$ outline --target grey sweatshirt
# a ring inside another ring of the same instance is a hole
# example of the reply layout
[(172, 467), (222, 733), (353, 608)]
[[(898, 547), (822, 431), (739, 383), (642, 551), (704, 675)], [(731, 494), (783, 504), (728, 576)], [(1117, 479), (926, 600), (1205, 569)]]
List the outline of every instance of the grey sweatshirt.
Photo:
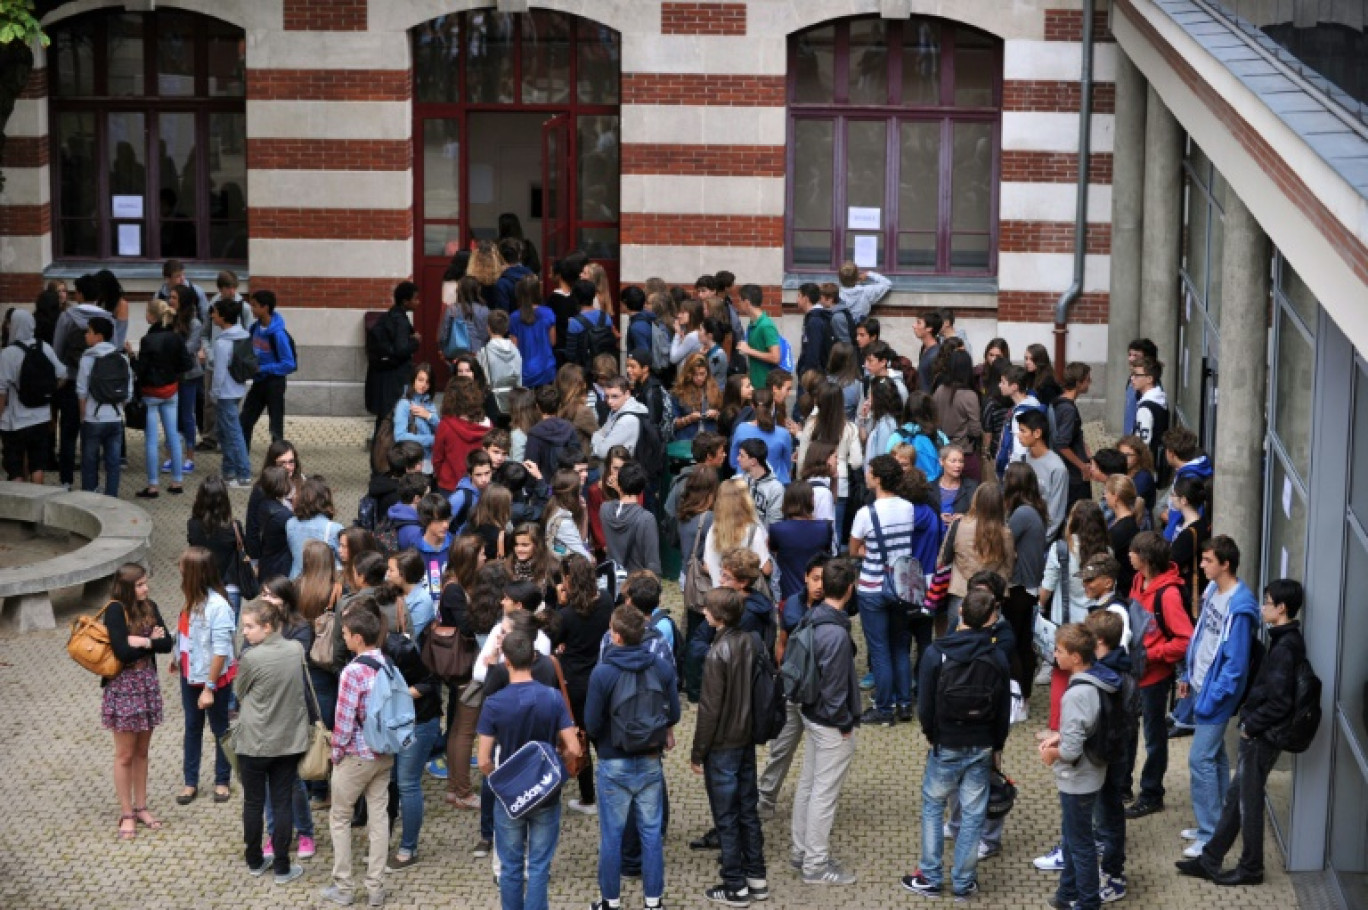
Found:
[(0, 394), (5, 395), (5, 404), (0, 419), (0, 431), (13, 431), (39, 425), (52, 420), (52, 409), (50, 405), (28, 408), (19, 400), (19, 378), (26, 352), (19, 344), (31, 348), (35, 343), (39, 345), (53, 367), (58, 381), (65, 380), (68, 372), (50, 345), (34, 339), (35, 323), (33, 315), (27, 310), (15, 308), (11, 317), (10, 330), (11, 344), (0, 352)]
[[(1101, 704), (1099, 692), (1114, 693), (1118, 687), (1095, 674), (1095, 667), (1080, 674), (1072, 680), (1061, 699), (1059, 759), (1052, 767), (1058, 791), (1068, 794), (1084, 794), (1096, 792), (1103, 786), (1106, 774), (1106, 765), (1094, 762), (1085, 752), (1084, 743), (1100, 721)], [(1105, 668), (1100, 668), (1103, 675), (1115, 680), (1115, 674)]]
[(600, 507), (600, 516), (609, 557), (623, 567), (628, 573), (641, 569), (649, 569), (657, 575), (661, 575), (661, 563), (656, 520), (652, 514), (637, 504), (617, 500), (604, 502)]
[(629, 398), (618, 411), (611, 413), (603, 427), (593, 434), (592, 441), (593, 454), (600, 458), (606, 458), (610, 449), (616, 445), (623, 445), (634, 455), (640, 431), (640, 421), (649, 419), (649, 409), (634, 398)]

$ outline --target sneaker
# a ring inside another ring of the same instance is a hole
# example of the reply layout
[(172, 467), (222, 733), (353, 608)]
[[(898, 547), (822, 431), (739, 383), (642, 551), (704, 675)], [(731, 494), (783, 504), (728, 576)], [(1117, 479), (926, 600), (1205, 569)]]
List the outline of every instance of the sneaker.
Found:
[(262, 851), (263, 857), (266, 861), (270, 861), (274, 855), (274, 851), (273, 842), (268, 839), (263, 845)]
[(272, 863), (268, 859), (264, 859), (257, 867), (248, 866), (248, 872), (253, 877), (260, 877), (271, 867)]
[(1047, 905), (1055, 910), (1071, 910), (1074, 906), (1074, 902), (1070, 901), (1065, 901), (1053, 896), (1047, 900)]
[(1149, 815), (1158, 813), (1164, 811), (1164, 806), (1162, 802), (1153, 802), (1142, 799), (1135, 802), (1126, 809), (1124, 814), (1127, 820), (1135, 820)]
[(1051, 665), (1047, 663), (1042, 663), (1038, 669), (1033, 679), (1034, 685), (1043, 686), (1050, 684), (1052, 673), (1052, 669)]
[(183, 462), (182, 469), (182, 473), (189, 473), (194, 471), (195, 465), (194, 461), (188, 459)]
[(297, 856), (301, 859), (308, 859), (313, 857), (316, 852), (316, 845), (313, 837), (301, 835), (298, 840)]
[(277, 872), (274, 876), (274, 883), (277, 885), (285, 885), (290, 883), (303, 876), (304, 872), (303, 867), (297, 864), (292, 864), (288, 872), (283, 874)]
[(978, 859), (981, 861), (994, 857), (1000, 854), (1001, 850), (1000, 846), (991, 844), (985, 841), (980, 841), (978, 848)]
[(1203, 855), (1203, 851), (1205, 846), (1205, 841), (1194, 840), (1183, 850), (1183, 855), (1188, 858), (1199, 858)]
[(872, 690), (875, 685), (874, 676), (871, 672), (864, 675), (859, 682), (860, 689), (865, 691)]
[(578, 799), (572, 799), (567, 802), (567, 808), (570, 810), (580, 814), (592, 816), (597, 816), (598, 812), (596, 803), (585, 803)]
[(320, 899), (342, 906), (351, 906), (354, 901), (353, 895), (349, 892), (342, 891), (336, 884), (325, 887), (320, 893)]
[(707, 832), (699, 837), (694, 839), (689, 842), (690, 849), (699, 851), (706, 850), (716, 850), (720, 849), (720, 838), (716, 828), (712, 828)]
[(800, 873), (803, 871), (804, 861), (804, 855), (791, 849), (789, 856), (789, 863), (792, 869)]
[(954, 901), (957, 903), (967, 903), (979, 894), (979, 887), (976, 881), (970, 883), (970, 885), (962, 891), (958, 891), (954, 892)]
[(1104, 875), (1099, 892), (1101, 901), (1107, 903), (1118, 901), (1126, 897), (1126, 880), (1124, 876), (1116, 876)]
[(1196, 828), (1188, 828), (1180, 831), (1180, 838), (1189, 841), (1195, 841), (1199, 839), (1200, 835), (1200, 829)]
[(829, 860), (824, 867), (811, 872), (803, 871), (802, 880), (804, 884), (816, 884), (847, 885), (854, 884), (857, 880), (856, 874), (846, 870), (833, 860)]
[(915, 711), (912, 705), (908, 704), (899, 706), (896, 710), (896, 717), (899, 722), (907, 723), (912, 722), (915, 718)]
[(251, 487), (253, 483), (249, 480), (245, 480), (240, 478), (235, 478), (226, 481), (225, 486), (231, 489), (247, 489)]
[(760, 820), (765, 821), (773, 819), (776, 813), (776, 808), (774, 804), (761, 801), (757, 803), (757, 814)]
[(900, 881), (903, 887), (908, 891), (928, 897), (938, 898), (942, 892), (941, 885), (933, 884), (919, 871), (914, 874), (902, 877)]
[(896, 715), (891, 711), (881, 711), (872, 707), (866, 710), (862, 715), (860, 719), (861, 726), (877, 726), (890, 727), (896, 725)]
[(396, 872), (401, 871), (415, 865), (418, 861), (416, 853), (412, 853), (404, 858), (398, 851), (391, 856), (387, 862), (386, 869), (387, 872)]
[(752, 901), (764, 901), (768, 900), (770, 893), (766, 879), (762, 878), (755, 879), (747, 878), (747, 890)]
[(368, 895), (368, 907), (373, 908), (378, 908), (384, 906), (386, 895), (383, 889), (378, 889)]
[(172, 469), (172, 463), (169, 458), (161, 463), (160, 469), (160, 473), (170, 473)]
[(704, 890), (704, 897), (709, 901), (727, 906), (744, 908), (750, 906), (751, 900), (748, 890), (744, 888), (738, 891), (729, 890), (724, 884), (720, 884)]
[(1199, 857), (1179, 861), (1174, 864), (1179, 874), (1200, 879), (1213, 879), (1220, 870), (1214, 870), (1208, 866), (1204, 859)]
[(1038, 870), (1044, 872), (1061, 872), (1064, 867), (1064, 860), (1062, 846), (1057, 844), (1048, 853), (1033, 860), (1033, 866)]
[(446, 780), (450, 777), (445, 758), (437, 758), (428, 762), (426, 766), (427, 773), (432, 777), (439, 780)]
[(942, 832), (944, 840), (954, 840), (958, 833), (954, 830), (949, 822), (944, 822)]
[(1099, 841), (1095, 841), (1095, 845), (1096, 853), (1098, 857), (1102, 857), (1106, 850), (1106, 846), (1103, 842)]
[(480, 839), (472, 849), (472, 856), (476, 858), (481, 858), (488, 857), (491, 851), (492, 845), (491, 841), (486, 839)]

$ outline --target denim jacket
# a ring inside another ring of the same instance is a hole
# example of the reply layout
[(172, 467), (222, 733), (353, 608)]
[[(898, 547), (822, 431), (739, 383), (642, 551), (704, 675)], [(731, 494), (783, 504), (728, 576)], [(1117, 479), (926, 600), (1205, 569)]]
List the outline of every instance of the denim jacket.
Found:
[(236, 623), (232, 609), (227, 600), (216, 592), (211, 591), (199, 613), (192, 612), (189, 621), (187, 682), (193, 685), (202, 685), (207, 682), (212, 657), (221, 656), (226, 657), (223, 673), (227, 672), (234, 662), (234, 638)]
[(324, 541), (336, 554), (338, 547), (338, 538), (344, 527), (321, 513), (306, 520), (291, 517), (286, 524), (287, 540), (292, 559), (290, 578), (297, 578), (302, 571), (302, 553), (305, 542), (311, 539)]
[[(412, 441), (422, 445), (426, 456), (431, 457), (439, 417), (430, 395), (423, 394), (400, 399), (396, 404), (393, 416), (394, 436), (395, 442)], [(411, 407), (415, 404), (425, 408), (432, 414), (428, 419), (412, 417), (413, 429), (410, 433)]]

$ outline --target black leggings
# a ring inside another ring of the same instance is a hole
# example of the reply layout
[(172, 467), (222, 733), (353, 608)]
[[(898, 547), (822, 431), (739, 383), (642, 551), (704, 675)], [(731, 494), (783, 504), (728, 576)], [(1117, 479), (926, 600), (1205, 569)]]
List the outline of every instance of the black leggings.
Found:
[(1018, 682), (1024, 699), (1029, 700), (1032, 690), (1033, 680), (1037, 665), (1037, 659), (1034, 648), (1033, 631), (1037, 607), (1037, 597), (1021, 586), (1013, 586), (1009, 590), (1003, 612), (1004, 617), (1010, 625), (1016, 639), (1014, 651), (1009, 661), (1011, 678)]

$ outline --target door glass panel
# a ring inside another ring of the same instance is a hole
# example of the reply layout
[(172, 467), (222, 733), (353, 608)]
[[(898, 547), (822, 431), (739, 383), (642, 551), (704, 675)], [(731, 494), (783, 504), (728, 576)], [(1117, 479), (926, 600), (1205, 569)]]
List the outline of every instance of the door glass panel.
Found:
[(459, 102), (460, 32), (461, 16), (453, 14), (426, 21), (413, 29), (413, 60), (416, 100), (420, 102)]
[(888, 53), (886, 27), (886, 19), (860, 19), (849, 24), (849, 50), (848, 95), (850, 104), (866, 104), (883, 105), (888, 103)]
[(941, 30), (939, 23), (926, 19), (913, 18), (903, 26), (902, 95), (901, 101), (904, 106), (940, 104), (940, 80), (941, 58), (940, 54)]
[[(1361, 370), (1355, 370), (1350, 488), (1350, 506), (1362, 524), (1368, 525), (1368, 376)], [(1350, 588), (1354, 591), (1368, 590), (1368, 588)]]
[(957, 106), (984, 107), (993, 105), (994, 85), (996, 69), (994, 39), (989, 36), (958, 27), (955, 31), (955, 45), (954, 58), (955, 102)]
[(620, 40), (617, 31), (587, 20), (578, 20), (577, 78), (580, 103), (614, 105), (619, 103), (620, 53)]
[(210, 257), (219, 259), (242, 260), (247, 259), (246, 202), (247, 173), (245, 155), (245, 115), (240, 113), (214, 113), (209, 115), (208, 166), (209, 170), (210, 238)]
[(514, 15), (478, 11), (468, 14), (469, 34), (465, 43), (468, 50), (466, 61), (467, 99), (470, 103), (514, 103), (513, 78), (514, 48), (513, 39)]
[(221, 96), (242, 97), (245, 93), (245, 38), (239, 30), (212, 20), (206, 22), (208, 70), (208, 95), (217, 97)]
[(1280, 285), (1282, 292), (1288, 303), (1301, 319), (1305, 327), (1313, 334), (1317, 331), (1319, 305), (1315, 296), (1305, 284), (1286, 258), (1281, 258)]
[(615, 116), (583, 116), (578, 118), (578, 199), (579, 219), (585, 221), (617, 221), (619, 209), (620, 168), (619, 147), (619, 118)]
[(1283, 492), (1288, 477), (1285, 465), (1278, 457), (1270, 459), (1272, 469), (1272, 487), (1274, 499), (1268, 537), (1269, 565), (1267, 569), (1268, 578), (1287, 577), (1302, 581), (1304, 576), (1306, 529), (1306, 504), (1294, 487), (1286, 510)]
[(569, 102), (570, 82), (571, 32), (569, 19), (562, 14), (537, 11), (522, 19), (522, 102), (528, 104), (565, 103)]
[[(834, 157), (833, 139), (834, 135), (833, 120), (798, 120), (794, 122), (795, 150), (793, 201), (795, 231), (830, 231), (832, 224)], [(829, 234), (825, 251), (816, 261), (830, 263)], [(807, 246), (816, 238), (810, 238), (803, 246)]]
[(63, 24), (62, 28), (51, 31), (52, 43), (49, 50), (50, 66), (53, 77), (52, 91), (54, 95), (60, 97), (95, 95), (94, 48), (95, 19), (91, 18), (81, 18)]
[(424, 255), (435, 257), (453, 256), (462, 246), (459, 225), (453, 224), (440, 224), (426, 223), (423, 232)]
[[(1347, 906), (1356, 910), (1368, 906), (1368, 815), (1363, 808), (1368, 802), (1368, 786), (1361, 768), (1344, 736), (1340, 733), (1336, 747), (1331, 828), (1329, 839), (1330, 866), (1334, 871)], [(1329, 727), (1331, 718), (1327, 716), (1324, 726)]]
[(96, 148), (94, 113), (61, 113), (56, 116), (56, 132), (60, 158), (61, 191), (60, 217), (94, 218), (98, 215), (96, 197), (98, 182), (95, 160)]
[(835, 26), (830, 25), (806, 31), (796, 38), (795, 58), (794, 99), (795, 103), (809, 103), (813, 104), (832, 103), (834, 96)]
[(423, 205), (425, 219), (457, 220), (460, 216), (460, 150), (459, 121), (455, 119), (425, 119), (423, 123)]
[[(1211, 321), (1219, 330), (1222, 310), (1224, 225), (1222, 208), (1219, 203), (1220, 197), (1216, 197), (1217, 201), (1213, 203), (1208, 213), (1209, 223), (1209, 240), (1207, 248), (1208, 289), (1207, 294), (1207, 311)], [(1266, 262), (1260, 267), (1267, 268)]]
[(956, 123), (953, 129), (952, 210), (951, 226), (954, 231), (988, 232), (992, 208), (992, 193), (993, 125), (984, 123)]
[[(1195, 432), (1199, 431), (1201, 410), (1204, 362), (1204, 326), (1200, 308), (1193, 303), (1184, 305), (1184, 315), (1191, 313), (1192, 319), (1185, 319), (1182, 325), (1178, 363), (1167, 365), (1166, 373), (1167, 384), (1173, 383), (1174, 379), (1167, 379), (1168, 375), (1175, 375), (1178, 392), (1177, 404), (1183, 423)], [(1191, 296), (1190, 291), (1185, 287), (1185, 298)]]
[(795, 229), (793, 236), (793, 261), (795, 266), (801, 266), (831, 268), (832, 231), (804, 231)]
[(145, 94), (145, 75), (143, 30), (144, 16), (136, 14), (110, 16), (107, 21), (108, 35), (108, 93), (113, 96), (141, 96)]
[(940, 122), (915, 122), (901, 124), (899, 191), (899, 226), (901, 230), (934, 232), (937, 228), (939, 199), (941, 126)]
[(1274, 430), (1287, 453), (1297, 474), (1305, 481), (1309, 478), (1311, 406), (1315, 359), (1313, 346), (1298, 329), (1282, 307), (1278, 307), (1278, 348), (1274, 395)]
[(596, 260), (615, 260), (619, 258), (619, 240), (617, 228), (581, 228), (578, 232), (578, 241), (577, 248), (585, 252), (589, 259)]
[(157, 64), (158, 94), (165, 96), (195, 96), (195, 58), (194, 19), (186, 14), (168, 11), (157, 14)]
[(159, 142), (159, 185), (158, 198), (160, 218), (160, 254), (165, 257), (194, 258), (198, 255), (195, 223), (197, 174), (196, 169), (195, 115), (191, 113), (163, 113), (158, 116)]

